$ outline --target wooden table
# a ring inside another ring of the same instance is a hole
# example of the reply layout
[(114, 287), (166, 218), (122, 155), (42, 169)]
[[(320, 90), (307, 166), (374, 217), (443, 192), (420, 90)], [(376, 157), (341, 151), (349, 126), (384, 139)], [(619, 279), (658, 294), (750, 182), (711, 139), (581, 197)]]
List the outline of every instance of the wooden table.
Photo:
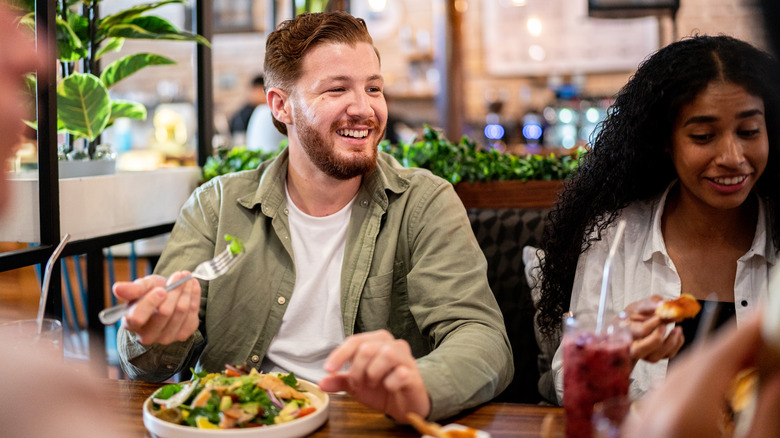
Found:
[[(440, 423), (444, 424), (454, 422), (489, 432), (492, 438), (513, 437), (540, 437), (543, 419), (548, 415), (553, 415), (554, 437), (564, 437), (563, 408), (511, 403), (489, 403), (480, 407), (466, 411), (460, 415)], [(333, 437), (402, 437), (419, 438), (420, 434), (410, 427), (396, 424), (381, 413), (370, 409), (359, 403), (347, 395), (333, 394), (331, 398), (329, 420), (311, 436), (316, 438)], [(161, 384), (107, 379), (100, 383), (113, 411), (117, 413), (118, 432), (125, 432), (128, 436), (152, 438), (143, 424), (142, 411), (142, 404)]]

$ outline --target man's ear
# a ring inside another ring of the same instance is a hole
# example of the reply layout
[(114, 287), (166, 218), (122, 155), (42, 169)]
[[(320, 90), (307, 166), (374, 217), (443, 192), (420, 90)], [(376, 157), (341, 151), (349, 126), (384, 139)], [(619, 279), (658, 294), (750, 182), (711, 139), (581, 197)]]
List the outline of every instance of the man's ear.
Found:
[(283, 123), (289, 125), (293, 125), (292, 108), (290, 102), (289, 95), (284, 91), (278, 88), (270, 88), (267, 92), (267, 98), (268, 104), (273, 114), (274, 118)]

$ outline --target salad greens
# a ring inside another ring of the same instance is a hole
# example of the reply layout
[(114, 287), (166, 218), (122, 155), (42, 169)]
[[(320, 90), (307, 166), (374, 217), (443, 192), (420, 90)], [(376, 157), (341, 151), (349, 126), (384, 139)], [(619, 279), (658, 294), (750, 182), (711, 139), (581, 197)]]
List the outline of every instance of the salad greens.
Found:
[(229, 366), (221, 373), (216, 373), (193, 375), (193, 380), (184, 384), (169, 384), (158, 389), (152, 396), (152, 413), (159, 419), (173, 423), (204, 429), (223, 429), (257, 427), (288, 422), (313, 413), (316, 409), (304, 392), (298, 388), (298, 382), (293, 373), (285, 374), (261, 373), (254, 369), (247, 373), (243, 368)]
[(225, 235), (225, 239), (228, 243), (228, 247), (230, 251), (232, 256), (236, 256), (244, 251), (244, 247), (242, 242), (239, 238), (229, 235)]

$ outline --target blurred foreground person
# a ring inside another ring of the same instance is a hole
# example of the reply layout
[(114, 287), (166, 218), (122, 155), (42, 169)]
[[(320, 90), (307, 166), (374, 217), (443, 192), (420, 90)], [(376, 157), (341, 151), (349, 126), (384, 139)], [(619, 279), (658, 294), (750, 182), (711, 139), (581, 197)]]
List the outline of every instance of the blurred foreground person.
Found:
[[(703, 345), (695, 347), (680, 357), (680, 361), (668, 374), (664, 384), (650, 393), (636, 404), (636, 415), (630, 415), (624, 427), (624, 438), (661, 437), (671, 438), (708, 437), (731, 437), (734, 426), (728, 412), (724, 408), (726, 401), (733, 398), (732, 386), (740, 373), (746, 368), (759, 366), (762, 370), (757, 391), (752, 421), (745, 424), (738, 424), (740, 437), (767, 438), (780, 436), (780, 361), (777, 356), (780, 352), (780, 345), (768, 346), (762, 337), (760, 312), (755, 313), (737, 328), (733, 323), (725, 326), (718, 336)], [(778, 319), (778, 314), (764, 316)], [(774, 353), (766, 354), (774, 349)]]
[[(15, 345), (14, 339), (3, 339), (0, 335), (0, 377), (0, 436), (12, 438), (49, 437), (78, 438), (99, 438), (107, 436), (125, 437), (103, 399), (98, 383), (87, 368), (77, 369), (71, 364), (63, 363), (61, 354), (54, 358), (33, 346)], [(0, 164), (3, 170), (0, 179), (0, 215), (8, 205), (8, 186), (5, 173), (7, 160), (21, 140), (24, 127), (21, 115), (26, 113), (24, 80), (23, 75), (38, 70), (44, 61), (43, 50), (38, 55), (31, 39), (22, 33), (17, 23), (18, 18), (4, 3), (0, 3)], [(48, 80), (39, 76), (38, 80)]]

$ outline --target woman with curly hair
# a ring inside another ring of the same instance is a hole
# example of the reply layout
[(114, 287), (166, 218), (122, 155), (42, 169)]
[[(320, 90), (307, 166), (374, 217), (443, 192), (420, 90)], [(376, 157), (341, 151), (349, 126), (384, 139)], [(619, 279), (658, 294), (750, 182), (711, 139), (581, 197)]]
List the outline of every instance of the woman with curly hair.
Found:
[(739, 324), (767, 293), (767, 268), (774, 264), (780, 243), (780, 169), (780, 92), (774, 58), (749, 44), (727, 36), (692, 36), (664, 47), (645, 60), (617, 96), (589, 152), (583, 158), (577, 174), (568, 181), (554, 209), (550, 212), (542, 246), (541, 295), (536, 319), (542, 336), (557, 349), (550, 371), (542, 370), (539, 391), (552, 402), (562, 402), (562, 355), (560, 344), (562, 314), (597, 310), (605, 260), (620, 218), (628, 223), (611, 268), (609, 309), (615, 312), (626, 311), (634, 337), (630, 352), (636, 364), (632, 374), (631, 396), (639, 396), (664, 378), (668, 362), (695, 333), (695, 320), (685, 332), (681, 326), (668, 331), (669, 322), (653, 315), (658, 301), (688, 293), (700, 300), (718, 301), (735, 314)]

